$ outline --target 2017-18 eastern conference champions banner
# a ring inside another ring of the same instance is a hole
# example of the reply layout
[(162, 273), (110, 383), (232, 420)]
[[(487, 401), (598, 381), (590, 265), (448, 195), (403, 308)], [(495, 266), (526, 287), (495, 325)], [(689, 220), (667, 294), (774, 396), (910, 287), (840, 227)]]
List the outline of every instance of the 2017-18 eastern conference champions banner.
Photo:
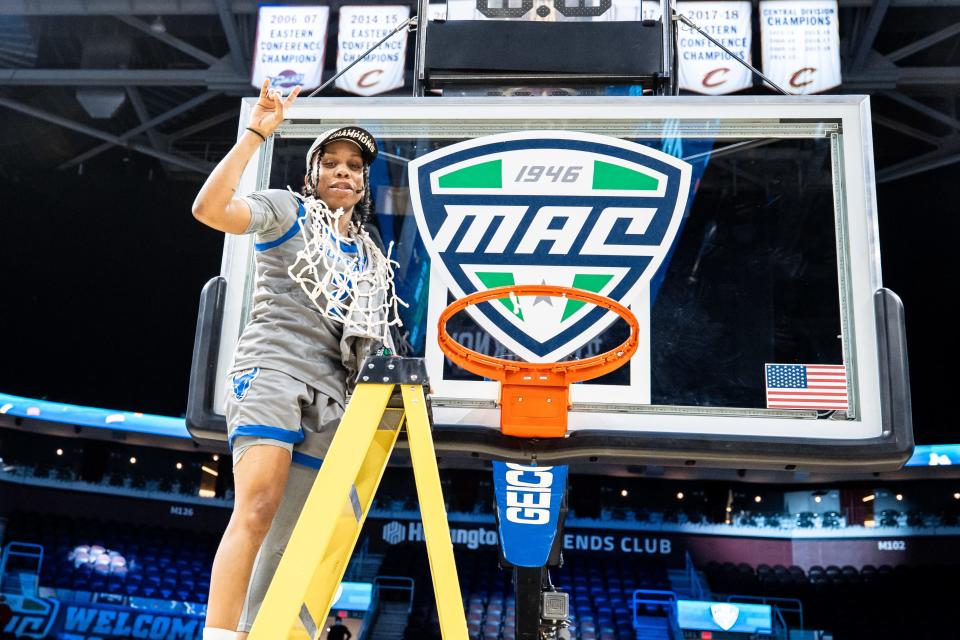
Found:
[[(707, 95), (723, 95), (750, 88), (754, 82), (751, 71), (720, 49), (701, 34), (680, 23), (678, 30), (677, 46), (679, 83), (681, 89)], [(752, 61), (752, 10), (750, 1), (697, 1), (677, 2), (676, 9), (729, 49), (748, 62)], [(646, 20), (659, 20), (661, 16), (659, 3), (647, 2), (643, 4), (642, 18)]]
[[(681, 24), (678, 32), (679, 82), (681, 89), (708, 95), (722, 95), (750, 88), (753, 83), (752, 72), (699, 33)], [(748, 62), (752, 61), (751, 49), (752, 45), (751, 3), (747, 1), (718, 1), (714, 2), (677, 2), (677, 11), (686, 16), (729, 49)]]

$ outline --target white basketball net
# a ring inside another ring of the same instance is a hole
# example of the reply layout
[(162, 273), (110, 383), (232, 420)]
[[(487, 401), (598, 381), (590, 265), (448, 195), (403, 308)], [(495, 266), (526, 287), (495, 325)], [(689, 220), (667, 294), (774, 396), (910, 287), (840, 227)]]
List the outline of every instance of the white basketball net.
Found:
[(322, 200), (308, 196), (302, 200), (307, 214), (298, 222), (304, 239), (304, 249), (298, 252), (296, 261), (288, 269), (289, 276), (298, 283), (320, 313), (328, 319), (343, 324), (345, 334), (380, 340), (384, 345), (393, 346), (390, 337), (390, 326), (401, 325), (397, 308), (398, 303), (408, 306), (395, 295), (393, 284), (393, 266), (400, 266), (390, 258), (393, 247), (392, 241), (385, 257), (366, 231), (354, 224), (353, 244), (358, 250), (355, 258), (347, 263), (339, 243), (351, 241), (339, 235), (339, 220), (343, 214), (343, 209), (332, 212)]

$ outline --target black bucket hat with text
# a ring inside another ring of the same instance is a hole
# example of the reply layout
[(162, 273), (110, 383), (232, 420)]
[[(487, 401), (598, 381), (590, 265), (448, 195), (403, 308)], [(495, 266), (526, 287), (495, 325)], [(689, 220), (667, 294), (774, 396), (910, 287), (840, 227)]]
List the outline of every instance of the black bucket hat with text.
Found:
[(316, 152), (331, 142), (345, 140), (353, 143), (358, 147), (365, 164), (369, 167), (378, 155), (378, 150), (375, 138), (365, 129), (355, 126), (346, 126), (329, 130), (318, 136), (311, 146), (306, 156), (306, 167), (309, 172), (311, 160)]

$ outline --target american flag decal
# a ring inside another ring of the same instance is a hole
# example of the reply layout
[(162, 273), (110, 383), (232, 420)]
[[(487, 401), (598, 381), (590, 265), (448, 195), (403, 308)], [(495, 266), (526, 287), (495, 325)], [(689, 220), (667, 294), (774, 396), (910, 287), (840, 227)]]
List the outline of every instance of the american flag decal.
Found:
[(848, 410), (848, 395), (845, 365), (773, 364), (766, 364), (765, 368), (767, 408), (842, 410)]

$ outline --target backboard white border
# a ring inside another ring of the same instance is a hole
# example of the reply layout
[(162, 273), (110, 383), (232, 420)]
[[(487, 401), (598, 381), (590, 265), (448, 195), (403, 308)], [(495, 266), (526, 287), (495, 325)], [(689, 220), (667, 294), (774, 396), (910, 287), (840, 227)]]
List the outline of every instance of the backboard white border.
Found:
[[(867, 439), (880, 437), (883, 429), (876, 324), (872, 294), (881, 286), (875, 188), (868, 96), (844, 96), (622, 97), (472, 98), (415, 99), (395, 98), (349, 99), (299, 99), (292, 108), (288, 122), (294, 125), (315, 125), (318, 132), (334, 122), (353, 122), (376, 131), (391, 122), (428, 121), (454, 126), (464, 121), (516, 121), (519, 130), (528, 122), (556, 121), (575, 131), (585, 123), (619, 120), (658, 120), (733, 121), (778, 123), (784, 120), (839, 120), (842, 124), (842, 148), (845, 188), (844, 199), (849, 274), (851, 320), (857, 331), (855, 343), (850, 348), (857, 366), (859, 413), (857, 420), (819, 420), (790, 417), (694, 415), (664, 412), (635, 413), (616, 409), (613, 402), (607, 411), (597, 411), (603, 403), (591, 398), (591, 411), (578, 410), (580, 392), (574, 387), (574, 407), (570, 417), (570, 430), (595, 429), (641, 433), (711, 434), (785, 438)], [(221, 338), (215, 409), (222, 412), (226, 373), (241, 329), (242, 295), (254, 245), (251, 237), (227, 236), (221, 274), (227, 278), (228, 287)], [(497, 427), (500, 413), (494, 409), (444, 406), (439, 397), (433, 413), (436, 425), (473, 425)], [(237, 193), (248, 193), (259, 187), (260, 165), (269, 150), (266, 146), (247, 166)], [(246, 98), (241, 111), (240, 123), (245, 123), (254, 99)], [(494, 391), (477, 400), (496, 398), (496, 383), (487, 383)], [(743, 137), (732, 130), (714, 137)]]

